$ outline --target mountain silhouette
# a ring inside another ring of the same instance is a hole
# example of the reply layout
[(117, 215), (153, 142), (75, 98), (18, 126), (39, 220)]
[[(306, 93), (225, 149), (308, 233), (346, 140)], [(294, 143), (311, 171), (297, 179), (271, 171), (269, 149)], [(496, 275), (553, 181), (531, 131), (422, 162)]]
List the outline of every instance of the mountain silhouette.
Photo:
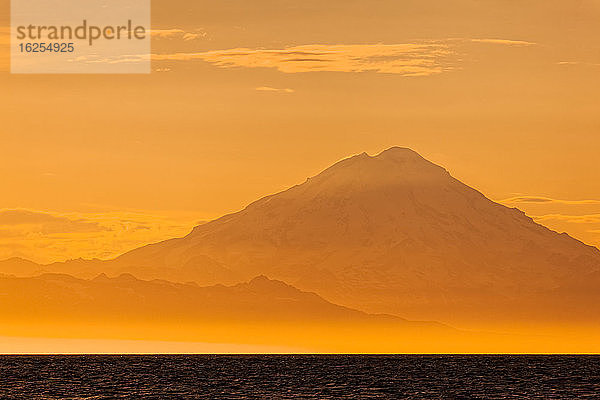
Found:
[[(388, 351), (405, 348), (427, 349), (429, 340), (440, 343), (444, 349), (462, 349), (473, 342), (469, 334), (435, 322), (408, 321), (391, 315), (372, 315), (328, 302), (316, 294), (299, 290), (288, 284), (262, 276), (231, 286), (218, 285), (202, 287), (192, 283), (177, 283), (161, 280), (143, 281), (128, 273), (111, 278), (104, 274), (85, 280), (62, 274), (43, 274), (35, 277), (0, 276), (0, 317), (3, 321), (0, 334), (14, 336), (26, 336), (108, 338), (279, 345), (315, 351)], [(386, 338), (373, 344), (372, 337)], [(449, 339), (441, 342), (440, 337)]]
[(37, 320), (76, 317), (80, 320), (95, 319), (101, 317), (155, 320), (158, 314), (166, 319), (176, 318), (180, 320), (203, 321), (223, 320), (232, 321), (296, 321), (313, 322), (318, 320), (339, 321), (387, 320), (392, 319), (399, 324), (408, 322), (398, 317), (374, 316), (330, 303), (316, 294), (302, 291), (281, 281), (272, 280), (262, 275), (247, 282), (229, 286), (219, 285), (204, 287), (191, 283), (177, 283), (161, 280), (143, 281), (126, 272), (112, 279), (103, 273), (88, 281), (64, 274), (45, 274), (35, 277), (20, 278), (8, 276), (0, 276), (0, 290), (3, 307), (2, 314), (5, 322), (12, 313), (19, 319), (26, 315)]
[[(443, 168), (428, 161), (410, 149), (395, 147), (372, 157), (364, 153), (340, 161), (304, 183), (254, 202), (242, 210), (196, 227), (189, 235), (136, 249), (110, 261), (76, 261), (45, 266), (45, 270), (90, 277), (102, 272), (112, 276), (128, 272), (145, 279), (162, 279), (196, 282), (200, 284), (235, 283), (263, 274), (288, 282), (301, 289), (316, 292), (329, 301), (372, 313), (389, 313), (413, 319), (431, 319), (454, 323), (485, 320), (589, 318), (589, 310), (574, 300), (563, 302), (564, 296), (578, 298), (576, 287), (584, 276), (593, 277), (592, 287), (599, 289), (600, 251), (568, 236), (550, 230), (536, 223), (521, 211), (495, 203), (476, 190), (455, 179)], [(551, 310), (563, 304), (571, 304), (560, 316)]]

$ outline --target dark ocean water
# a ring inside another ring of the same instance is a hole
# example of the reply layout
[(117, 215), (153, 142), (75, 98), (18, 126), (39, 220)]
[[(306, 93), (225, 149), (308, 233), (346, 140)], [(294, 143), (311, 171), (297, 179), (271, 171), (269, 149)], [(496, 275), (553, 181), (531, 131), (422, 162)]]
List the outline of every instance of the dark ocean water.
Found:
[(600, 357), (592, 356), (346, 356), (209, 356), (166, 355), (162, 356), (0, 356), (0, 399), (287, 399), (600, 399)]

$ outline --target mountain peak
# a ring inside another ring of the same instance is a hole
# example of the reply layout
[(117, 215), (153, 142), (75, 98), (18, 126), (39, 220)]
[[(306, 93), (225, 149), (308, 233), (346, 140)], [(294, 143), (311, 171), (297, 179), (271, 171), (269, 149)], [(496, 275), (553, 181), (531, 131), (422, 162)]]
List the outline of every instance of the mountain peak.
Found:
[(249, 289), (256, 292), (274, 295), (294, 297), (305, 294), (295, 287), (288, 284), (280, 280), (271, 279), (264, 275), (259, 275), (252, 279), (247, 283), (238, 284), (237, 287), (241, 287)]
[(139, 280), (135, 276), (129, 273), (121, 273), (118, 277), (114, 278), (116, 281), (121, 282), (136, 282)]
[(387, 149), (381, 152), (374, 157), (387, 158), (400, 158), (404, 159), (409, 158), (414, 158), (425, 159), (415, 151), (409, 148), (397, 146), (392, 147)]
[(259, 289), (263, 289), (270, 288), (268, 289), (277, 288), (293, 288), (284, 282), (277, 280), (271, 279), (264, 275), (259, 275), (250, 280), (248, 283), (244, 283), (240, 284), (240, 285), (252, 288)]
[(420, 154), (410, 148), (398, 146), (393, 146), (373, 156), (369, 155), (366, 151), (347, 158), (345, 160), (349, 159), (353, 159), (357, 160), (362, 159), (394, 159), (398, 160), (405, 159), (416, 159), (426, 161)]
[(410, 148), (398, 147), (392, 147), (386, 150), (385, 150), (372, 158), (376, 160), (394, 163), (395, 166), (405, 169), (424, 171), (430, 171), (434, 170), (440, 172), (447, 172), (444, 168), (424, 158), (418, 153)]
[(259, 284), (267, 282), (271, 282), (273, 280), (269, 279), (266, 275), (260, 275), (250, 280), (249, 284)]
[(104, 282), (110, 280), (110, 279), (105, 273), (101, 273), (96, 276), (96, 277), (91, 280), (93, 281), (100, 282), (100, 281)]
[(319, 185), (321, 189), (353, 186), (357, 188), (379, 188), (392, 187), (404, 184), (414, 186), (431, 185), (433, 181), (437, 185), (445, 183), (451, 178), (448, 172), (442, 167), (427, 160), (412, 149), (401, 147), (392, 147), (374, 156), (363, 153), (341, 160), (308, 181), (313, 185)]

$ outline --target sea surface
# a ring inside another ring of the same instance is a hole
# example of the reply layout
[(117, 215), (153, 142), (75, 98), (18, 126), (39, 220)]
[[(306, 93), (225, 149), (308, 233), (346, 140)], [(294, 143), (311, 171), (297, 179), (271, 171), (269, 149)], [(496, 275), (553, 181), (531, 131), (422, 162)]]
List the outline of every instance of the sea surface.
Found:
[(112, 356), (90, 355), (86, 356), (0, 356), (0, 399), (295, 399), (600, 399), (600, 356), (465, 356), (447, 355), (423, 356), (297, 355), (200, 355)]

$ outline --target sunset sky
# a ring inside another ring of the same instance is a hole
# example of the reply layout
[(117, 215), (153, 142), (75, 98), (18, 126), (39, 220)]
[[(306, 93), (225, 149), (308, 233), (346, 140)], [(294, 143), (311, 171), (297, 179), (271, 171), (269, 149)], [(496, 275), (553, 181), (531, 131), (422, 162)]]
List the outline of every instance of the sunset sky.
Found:
[(597, 108), (600, 101), (600, 2), (593, 0), (457, 0), (361, 0), (153, 1), (152, 19), (152, 75), (10, 75), (9, 70), (9, 0), (0, 1), (0, 259), (19, 256), (43, 263), (81, 257), (110, 258), (144, 243), (185, 235), (196, 224), (240, 209), (252, 201), (301, 182), (343, 157), (365, 151), (372, 155), (394, 145), (410, 147), (428, 159), (448, 169), (453, 176), (505, 205), (522, 209), (541, 223), (600, 247), (600, 115)]

